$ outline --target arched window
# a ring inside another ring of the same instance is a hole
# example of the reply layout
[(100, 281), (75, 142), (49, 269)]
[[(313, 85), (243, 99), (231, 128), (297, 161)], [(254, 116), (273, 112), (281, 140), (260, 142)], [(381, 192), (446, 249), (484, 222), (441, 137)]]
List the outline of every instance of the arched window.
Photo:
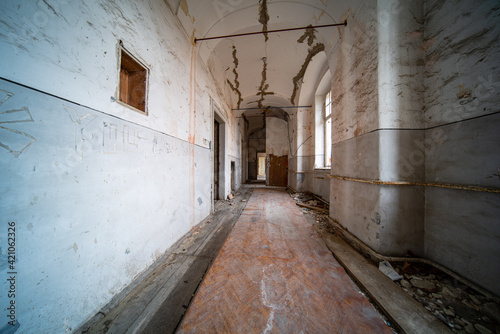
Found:
[(332, 133), (332, 110), (331, 91), (329, 91), (325, 97), (324, 110), (324, 122), (323, 120), (324, 126), (324, 167), (331, 167), (331, 163)]
[(331, 167), (331, 156), (332, 134), (332, 111), (331, 76), (330, 71), (327, 71), (320, 81), (316, 90), (315, 97), (315, 168), (321, 169)]

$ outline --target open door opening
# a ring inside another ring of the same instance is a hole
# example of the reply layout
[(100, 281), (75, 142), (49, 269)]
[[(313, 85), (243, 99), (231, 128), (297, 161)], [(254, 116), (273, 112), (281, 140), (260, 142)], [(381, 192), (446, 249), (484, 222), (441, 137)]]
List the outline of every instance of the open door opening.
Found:
[(236, 189), (236, 168), (235, 161), (231, 161), (231, 190), (234, 192)]
[[(214, 200), (219, 200), (225, 198), (226, 187), (226, 171), (225, 148), (225, 124), (223, 119), (220, 115), (218, 108), (214, 104), (213, 108), (214, 112), (214, 125), (213, 132), (214, 136), (213, 161), (214, 181), (213, 188), (214, 192), (213, 196)], [(229, 178), (229, 169), (227, 172)], [(227, 187), (229, 187), (228, 183)]]
[(257, 153), (257, 180), (266, 180), (266, 154), (265, 152), (263, 153)]
[(216, 121), (218, 120), (214, 120), (214, 200), (218, 200), (220, 199), (219, 192), (219, 168), (220, 170), (219, 153), (220, 149), (219, 144), (219, 138), (220, 126), (219, 122)]

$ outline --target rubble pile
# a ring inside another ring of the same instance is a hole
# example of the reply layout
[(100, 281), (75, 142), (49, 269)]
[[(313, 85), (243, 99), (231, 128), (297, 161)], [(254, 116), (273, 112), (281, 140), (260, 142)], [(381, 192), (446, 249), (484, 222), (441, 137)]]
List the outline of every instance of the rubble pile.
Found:
[(404, 277), (401, 280), (396, 282), (403, 290), (419, 302), (428, 310), (444, 323), (447, 324), (454, 333), (466, 333), (470, 334), (475, 333), (485, 334), (494, 333), (500, 333), (500, 305), (490, 298), (479, 293), (446, 274), (435, 268), (427, 265), (414, 263), (392, 263), (396, 271)]

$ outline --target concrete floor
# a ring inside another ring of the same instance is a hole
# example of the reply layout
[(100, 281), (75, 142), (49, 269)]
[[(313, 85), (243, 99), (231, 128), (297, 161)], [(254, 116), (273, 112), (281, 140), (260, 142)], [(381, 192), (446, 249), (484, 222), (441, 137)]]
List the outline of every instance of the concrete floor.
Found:
[(177, 333), (306, 333), (393, 333), (367, 299), (359, 290), (336, 260), (312, 225), (284, 190), (264, 188), (256, 188), (198, 291)]

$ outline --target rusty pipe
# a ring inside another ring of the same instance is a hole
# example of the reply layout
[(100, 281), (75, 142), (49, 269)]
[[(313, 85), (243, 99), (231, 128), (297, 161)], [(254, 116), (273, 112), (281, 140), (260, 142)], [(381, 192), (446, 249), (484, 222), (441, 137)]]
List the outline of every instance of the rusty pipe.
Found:
[(312, 29), (329, 27), (340, 26), (347, 26), (347, 20), (346, 20), (342, 23), (331, 24), (312, 26), (313, 25), (303, 27), (291, 28), (271, 30), (254, 32), (235, 34), (218, 36), (199, 38), (195, 38), (194, 41), (196, 43), (199, 41), (219, 39), (235, 37), (239, 37), (252, 35), (263, 34), (282, 32), (299, 30), (308, 29)]

